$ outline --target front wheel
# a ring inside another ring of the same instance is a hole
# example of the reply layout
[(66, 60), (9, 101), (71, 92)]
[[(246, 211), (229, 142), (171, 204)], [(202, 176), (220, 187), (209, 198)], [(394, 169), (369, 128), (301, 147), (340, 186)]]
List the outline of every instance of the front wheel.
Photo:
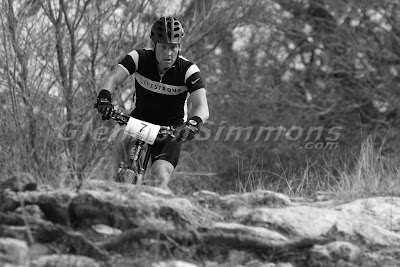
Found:
[(124, 182), (127, 183), (133, 184), (137, 184), (138, 179), (137, 174), (134, 170), (130, 169), (126, 169), (124, 177), (125, 177)]
[(129, 168), (128, 168), (121, 166), (120, 167), (116, 176), (114, 180), (117, 182), (122, 183), (138, 184), (136, 183), (139, 181), (137, 172)]

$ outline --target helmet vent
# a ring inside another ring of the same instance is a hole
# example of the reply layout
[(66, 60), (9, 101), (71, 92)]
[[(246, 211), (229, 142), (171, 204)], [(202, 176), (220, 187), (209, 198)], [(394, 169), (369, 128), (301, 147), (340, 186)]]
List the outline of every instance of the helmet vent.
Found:
[(154, 43), (172, 43), (177, 44), (181, 43), (183, 38), (185, 34), (182, 26), (180, 22), (176, 18), (172, 17), (162, 17), (156, 21), (153, 25), (151, 29), (150, 37)]

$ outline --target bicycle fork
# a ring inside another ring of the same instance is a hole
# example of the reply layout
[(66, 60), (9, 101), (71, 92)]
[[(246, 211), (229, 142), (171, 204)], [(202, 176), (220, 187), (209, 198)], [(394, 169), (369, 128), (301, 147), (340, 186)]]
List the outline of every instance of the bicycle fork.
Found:
[(146, 143), (143, 141), (138, 139), (135, 144), (131, 151), (130, 158), (130, 166), (128, 167), (132, 172), (130, 174), (136, 176), (131, 178), (129, 182), (140, 185), (143, 184), (143, 180), (147, 167), (150, 157), (150, 146), (147, 147), (147, 150), (143, 161), (140, 159), (143, 148)]
[(140, 161), (140, 157), (143, 147), (145, 143), (144, 141), (137, 139), (135, 144), (133, 148), (131, 149), (130, 160), (130, 164), (128, 169), (132, 170), (133, 171), (132, 175), (135, 175), (134, 179), (129, 182), (136, 184), (141, 185), (143, 180), (144, 171), (141, 169), (143, 169), (142, 165)]

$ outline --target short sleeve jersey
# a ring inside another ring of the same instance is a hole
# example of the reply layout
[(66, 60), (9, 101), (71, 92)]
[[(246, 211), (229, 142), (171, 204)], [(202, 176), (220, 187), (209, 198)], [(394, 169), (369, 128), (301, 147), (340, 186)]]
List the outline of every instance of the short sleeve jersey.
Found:
[(118, 64), (130, 75), (134, 74), (135, 80), (135, 86), (136, 106), (131, 115), (136, 118), (155, 124), (167, 126), (172, 126), (180, 124), (184, 122), (186, 115), (186, 102), (189, 94), (201, 88), (206, 88), (201, 76), (199, 68), (193, 63), (179, 55), (172, 67), (167, 70), (161, 79), (159, 74), (154, 50), (146, 49), (134, 50), (124, 57)]

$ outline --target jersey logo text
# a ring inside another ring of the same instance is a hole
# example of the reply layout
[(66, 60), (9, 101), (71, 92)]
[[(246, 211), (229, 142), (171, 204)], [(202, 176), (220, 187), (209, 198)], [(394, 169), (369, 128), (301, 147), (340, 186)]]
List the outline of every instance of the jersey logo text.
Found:
[(178, 86), (170, 85), (154, 81), (151, 80), (143, 76), (138, 73), (134, 73), (137, 82), (144, 88), (150, 91), (162, 94), (169, 95), (177, 95), (187, 91), (187, 87), (183, 85), (184, 86)]

